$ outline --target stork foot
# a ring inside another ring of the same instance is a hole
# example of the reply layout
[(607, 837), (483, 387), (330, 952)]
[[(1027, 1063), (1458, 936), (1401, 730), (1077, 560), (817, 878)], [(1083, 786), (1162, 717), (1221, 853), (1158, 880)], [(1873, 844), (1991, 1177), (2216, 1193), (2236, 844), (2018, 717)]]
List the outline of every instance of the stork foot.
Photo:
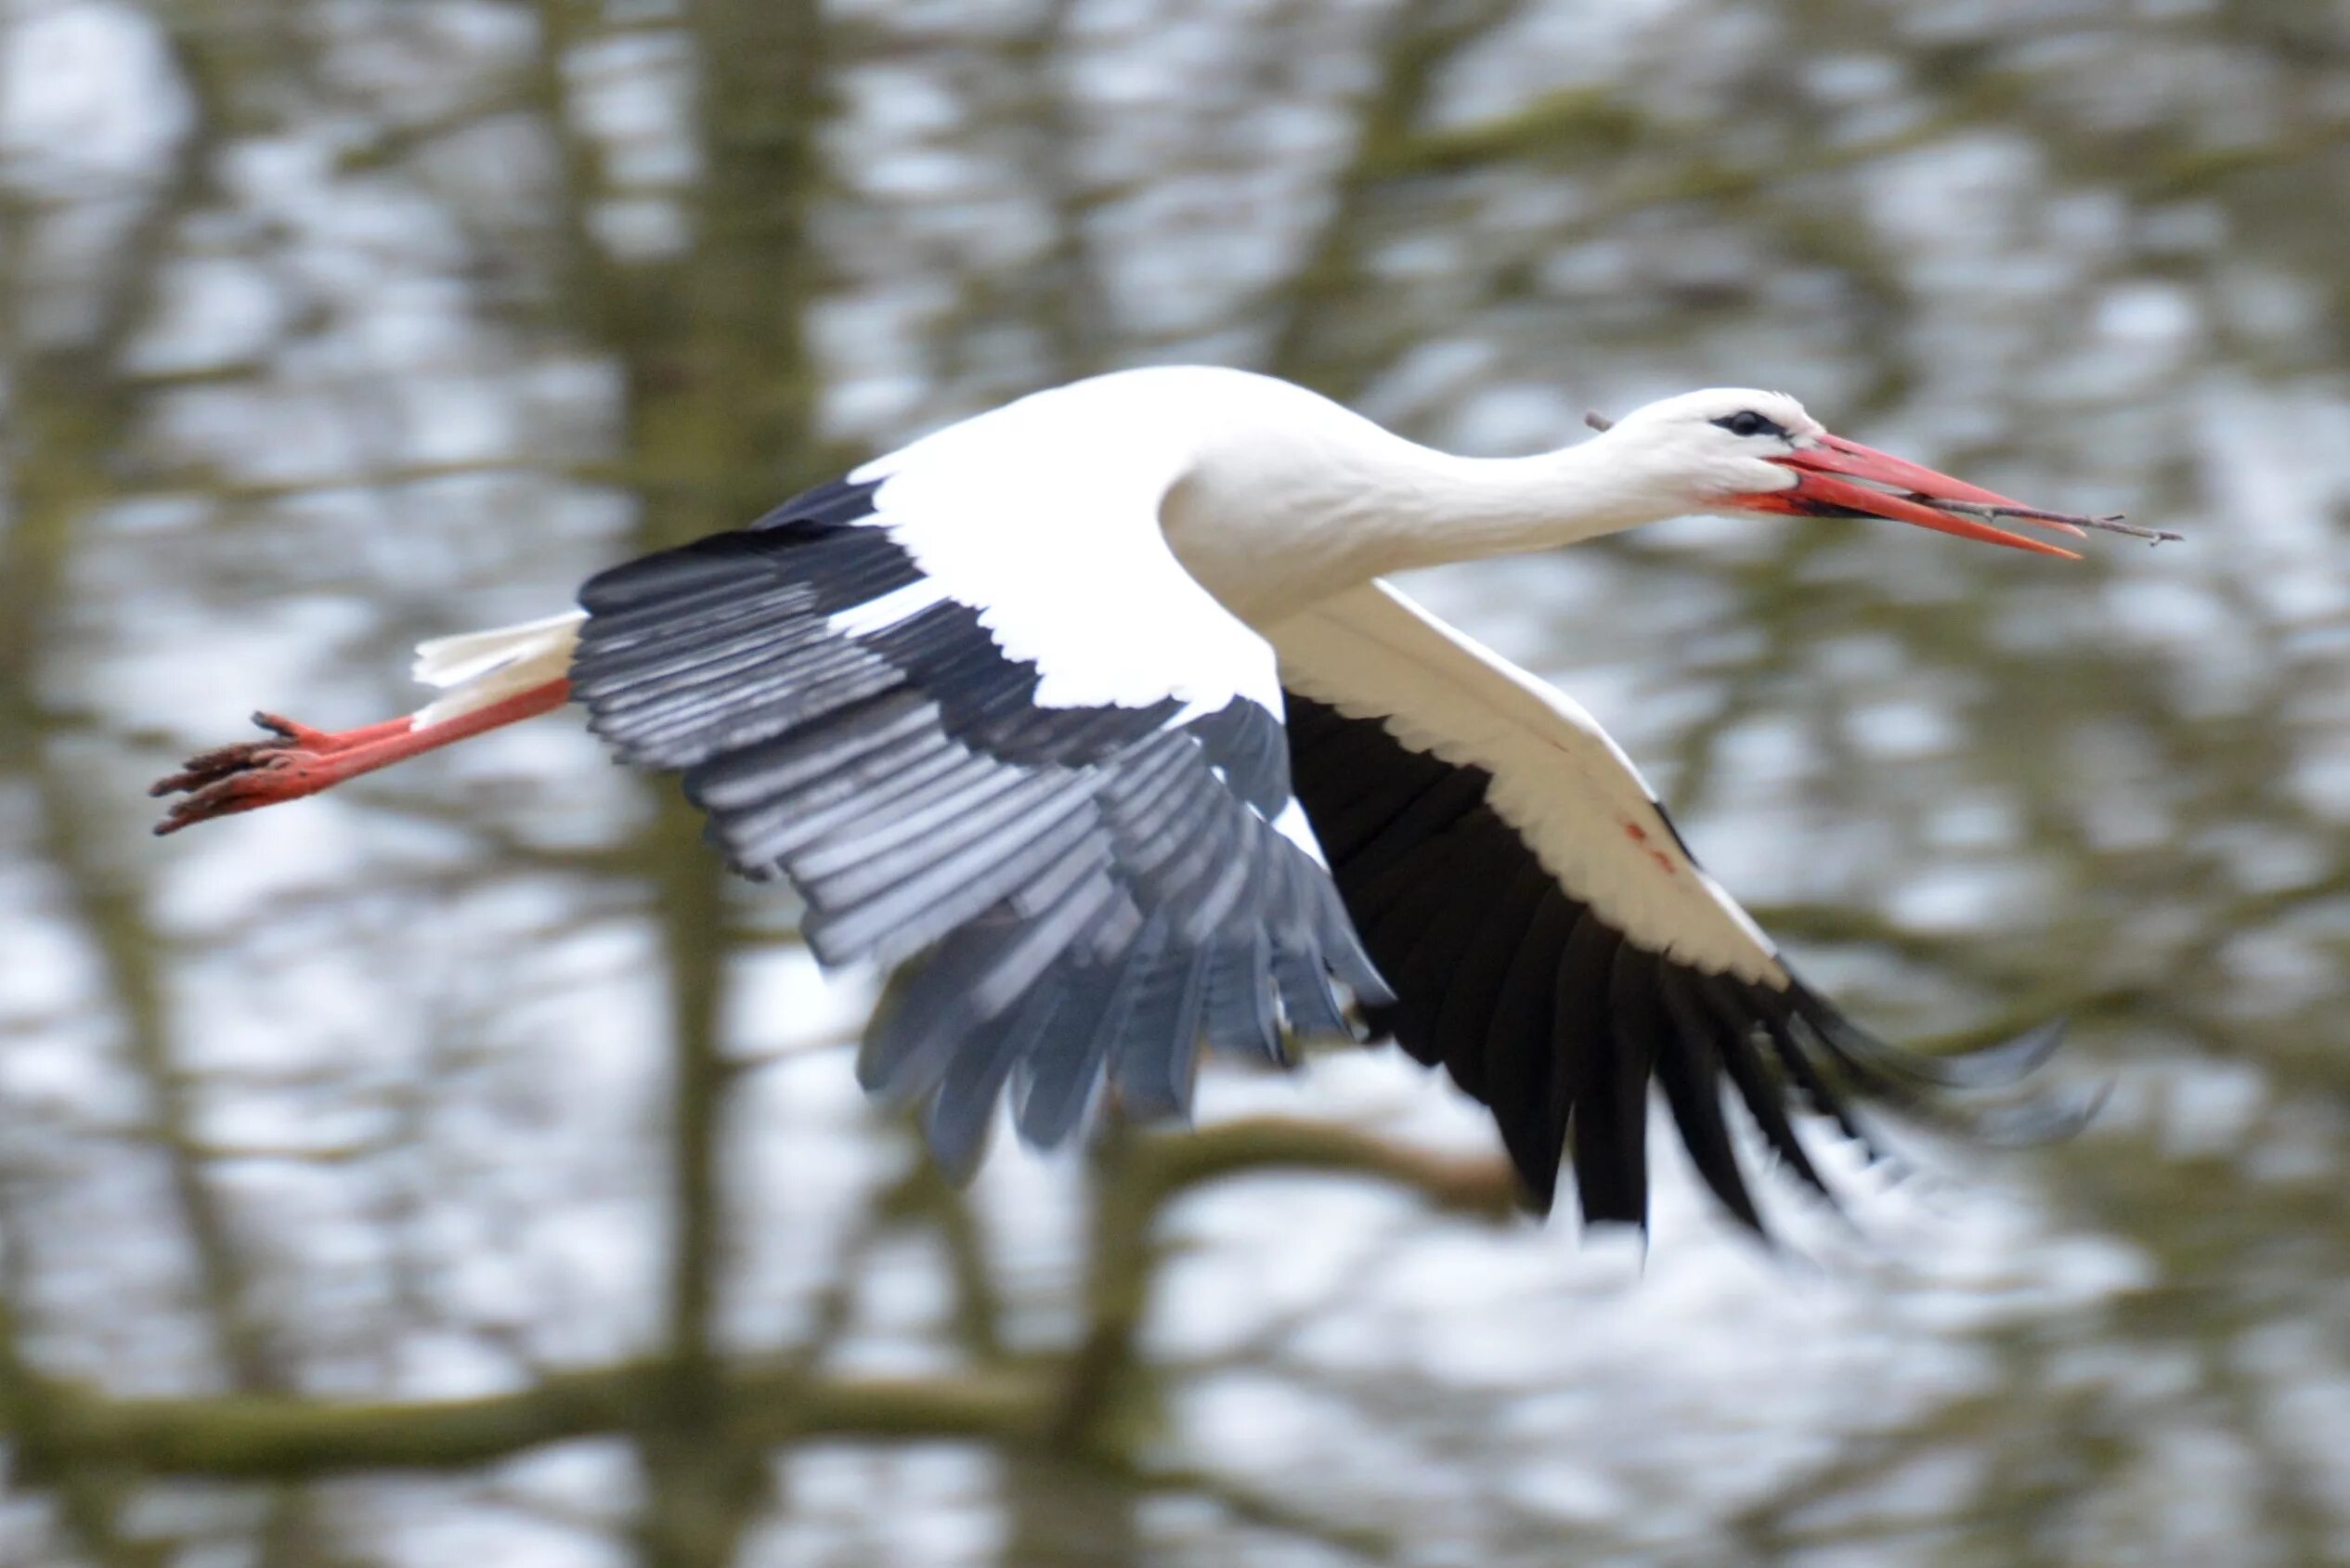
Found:
[(409, 715), (343, 732), (322, 732), (266, 712), (253, 716), (267, 737), (211, 749), (190, 758), (181, 770), (150, 786), (151, 797), (183, 795), (153, 830), (161, 836), (199, 823), (313, 795), (343, 781), (560, 706), (568, 698), (568, 680), (557, 678), (427, 723), (423, 714)]
[(251, 810), (315, 794), (377, 763), (365, 756), (370, 748), (409, 732), (411, 721), (405, 718), (344, 732), (324, 732), (267, 713), (255, 713), (253, 722), (268, 732), (268, 738), (238, 743), (203, 751), (188, 758), (180, 771), (157, 781), (148, 792), (155, 797), (182, 794), (152, 831), (164, 836), (200, 822)]

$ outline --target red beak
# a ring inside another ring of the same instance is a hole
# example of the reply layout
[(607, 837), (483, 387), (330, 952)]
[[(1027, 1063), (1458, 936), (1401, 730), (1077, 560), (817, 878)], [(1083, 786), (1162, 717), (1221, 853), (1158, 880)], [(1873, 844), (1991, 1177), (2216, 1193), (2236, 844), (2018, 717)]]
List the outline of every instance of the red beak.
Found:
[(1772, 460), (1797, 472), (1798, 482), (1786, 489), (1739, 497), (1736, 503), (1745, 510), (1798, 515), (1883, 517), (1902, 521), (1955, 536), (2076, 560), (2076, 552), (2006, 530), (1975, 517), (1939, 509), (1937, 502), (1961, 502), (1971, 508), (1993, 509), (2078, 537), (2084, 531), (2061, 514), (2045, 512), (1934, 471), (1837, 436), (1823, 434), (1816, 445)]

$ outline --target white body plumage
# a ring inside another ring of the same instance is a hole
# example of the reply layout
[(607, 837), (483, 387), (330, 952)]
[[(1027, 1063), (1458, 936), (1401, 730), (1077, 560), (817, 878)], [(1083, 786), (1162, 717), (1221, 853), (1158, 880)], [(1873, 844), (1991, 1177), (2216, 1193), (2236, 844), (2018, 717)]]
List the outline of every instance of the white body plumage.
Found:
[[(1137, 1113), (1182, 1108), (1198, 1044), (1281, 1056), (1279, 1030), (1344, 1031), (1333, 981), (1348, 987), (1404, 1046), (1490, 1105), (1531, 1196), (1546, 1206), (1565, 1149), (1591, 1219), (1643, 1216), (1645, 1086), (1661, 1083), (1700, 1171), (1736, 1215), (1759, 1225), (1722, 1125), (1721, 1084), (1733, 1083), (1768, 1143), (1817, 1186), (1783, 1104), (1792, 1087), (1854, 1127), (1832, 1077), (1895, 1100), (1944, 1075), (1870, 1040), (1795, 979), (1767, 938), (1695, 862), (1629, 759), (1575, 703), (1419, 609), (1381, 578), (1406, 568), (1554, 547), (1693, 510), (1886, 516), (1991, 541), (2051, 550), (1974, 519), (2014, 503), (1827, 434), (1784, 394), (1715, 389), (1649, 404), (1580, 446), (1516, 460), (1461, 459), (1413, 444), (1301, 387), (1238, 370), (1170, 367), (1122, 372), (1033, 395), (915, 441), (733, 533), (612, 568), (582, 590), (580, 611), (423, 644), (414, 673), (444, 694), (413, 716), (408, 740), (364, 748), (388, 760), (573, 696), (627, 760), (680, 771), (735, 867), (799, 886), (810, 942), (825, 961), (923, 959), (863, 1063), (869, 1087), (919, 1100), (941, 1159), (967, 1167), (1002, 1092), (1034, 1141), (1058, 1142), (1106, 1092)], [(220, 752), (167, 786), (205, 789), (165, 826), (252, 804), (243, 753)], [(324, 782), (382, 762), (337, 764), (319, 755)]]
[[(1418, 747), (1496, 771), (1504, 814), (1528, 834), (1544, 862), (1645, 945), (1710, 969), (1784, 984), (1770, 943), (1680, 849), (1635, 768), (1589, 716), (1567, 698), (1419, 611), (1396, 591), (1347, 594), (1393, 570), (1571, 543), (1704, 505), (1712, 488), (1771, 487), (1785, 481), (1706, 421), (1727, 407), (1764, 406), (1792, 431), (1818, 430), (1791, 398), (1746, 390), (1693, 393), (1579, 447), (1526, 459), (1467, 460), (1413, 444), (1304, 387), (1254, 373), (1210, 366), (1120, 371), (1038, 393), (941, 430), (860, 467), (850, 480), (881, 482), (872, 520), (909, 551), (927, 581), (842, 615), (843, 629), (877, 630), (947, 598), (973, 606), (1005, 654), (1038, 665), (1041, 706), (1140, 706), (1174, 695), (1188, 718), (1243, 694), (1278, 714), (1284, 678), (1355, 715), (1379, 715)], [(449, 693), (417, 716), (428, 725), (564, 672), (580, 613), (422, 644), (415, 677)]]

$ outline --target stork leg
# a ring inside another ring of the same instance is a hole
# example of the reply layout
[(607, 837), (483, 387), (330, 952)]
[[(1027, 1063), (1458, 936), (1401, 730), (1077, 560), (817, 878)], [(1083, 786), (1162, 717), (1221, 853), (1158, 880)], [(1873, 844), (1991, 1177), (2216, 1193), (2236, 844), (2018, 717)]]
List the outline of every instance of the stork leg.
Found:
[(149, 793), (156, 797), (183, 793), (153, 832), (162, 836), (199, 823), (316, 794), (343, 781), (558, 707), (568, 698), (568, 680), (557, 679), (421, 729), (409, 715), (344, 732), (323, 732), (265, 712), (253, 719), (271, 738), (229, 745), (191, 757), (180, 771), (155, 783)]

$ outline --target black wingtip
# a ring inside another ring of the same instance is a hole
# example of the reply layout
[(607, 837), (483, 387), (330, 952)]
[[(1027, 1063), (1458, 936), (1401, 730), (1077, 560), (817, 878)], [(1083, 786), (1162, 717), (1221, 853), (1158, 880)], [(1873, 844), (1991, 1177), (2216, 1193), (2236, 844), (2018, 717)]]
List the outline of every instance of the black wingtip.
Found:
[(1539, 1175), (1526, 1164), (1513, 1159), (1513, 1169), (1518, 1179), (1517, 1186), (1521, 1207), (1534, 1219), (1548, 1221), (1556, 1207), (1557, 1168), (1553, 1165), (1546, 1175)]
[(1960, 1081), (1956, 1086), (1970, 1088), (2008, 1088), (2021, 1082), (2053, 1056), (2061, 1046), (2069, 1032), (2070, 1019), (2061, 1015), (2004, 1040), (1938, 1059)]
[(1799, 980), (1787, 992), (1793, 1009), (1836, 1056), (1865, 1077), (1889, 1080), (1928, 1089), (1971, 1092), (2006, 1090), (2018, 1086), (2056, 1053), (2065, 1038), (2069, 1021), (2059, 1017), (2005, 1039), (1941, 1056), (1893, 1045), (1863, 1030)]
[(1997, 1147), (2015, 1148), (2039, 1147), (2066, 1140), (2083, 1132), (2110, 1098), (2114, 1082), (2109, 1078), (2088, 1084), (2050, 1090), (2017, 1103), (1977, 1108), (1966, 1131), (1980, 1142)]
[[(2111, 1095), (2110, 1079), (2085, 1084), (2032, 1084), (2028, 1082), (2059, 1049), (2068, 1033), (2069, 1020), (2058, 1017), (1969, 1050), (1939, 1056), (1889, 1046), (1860, 1030), (1808, 993), (1790, 1009), (1826, 1050), (1829, 1069), (1844, 1076), (1854, 1096), (1881, 1104), (1892, 1118), (1983, 1147), (2011, 1150), (2041, 1147), (2079, 1134)], [(1909, 1166), (1870, 1140), (1872, 1159), (1899, 1177)], [(1834, 1021), (1824, 1027), (1821, 1012)]]

